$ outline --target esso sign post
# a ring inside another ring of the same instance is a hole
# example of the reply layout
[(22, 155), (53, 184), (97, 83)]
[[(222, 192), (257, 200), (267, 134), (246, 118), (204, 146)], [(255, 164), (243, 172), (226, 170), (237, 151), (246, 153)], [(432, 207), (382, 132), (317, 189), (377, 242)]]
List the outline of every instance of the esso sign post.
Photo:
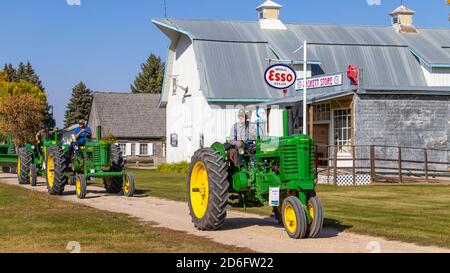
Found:
[(290, 87), (296, 82), (297, 78), (296, 72), (290, 67), (286, 65), (280, 64), (270, 66), (266, 71), (265, 74), (265, 80), (268, 85), (274, 88), (284, 90), (282, 89), (287, 89)]

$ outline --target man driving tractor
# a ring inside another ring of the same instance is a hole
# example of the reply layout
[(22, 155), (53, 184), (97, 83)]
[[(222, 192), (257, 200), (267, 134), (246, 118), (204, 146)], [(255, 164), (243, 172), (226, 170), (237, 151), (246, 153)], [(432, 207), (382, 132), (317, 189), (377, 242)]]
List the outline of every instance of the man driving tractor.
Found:
[(80, 120), (79, 123), (79, 127), (74, 130), (74, 135), (76, 140), (76, 144), (78, 144), (78, 146), (83, 146), (85, 145), (87, 140), (90, 139), (91, 139), (92, 132), (90, 128), (86, 126), (86, 122), (84, 120)]
[(70, 150), (68, 154), (68, 158), (67, 158), (69, 161), (71, 165), (72, 163), (72, 156), (73, 158), (75, 148), (78, 147), (78, 148), (86, 145), (86, 141), (91, 138), (92, 133), (90, 128), (86, 126), (86, 122), (82, 119), (80, 119), (78, 125), (80, 126), (75, 129), (74, 128), (73, 140), (70, 145)]

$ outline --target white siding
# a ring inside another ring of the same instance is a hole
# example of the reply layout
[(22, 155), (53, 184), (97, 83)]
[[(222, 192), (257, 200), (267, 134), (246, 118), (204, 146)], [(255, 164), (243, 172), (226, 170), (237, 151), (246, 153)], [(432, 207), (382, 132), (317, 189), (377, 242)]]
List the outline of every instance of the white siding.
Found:
[[(173, 85), (173, 81), (170, 80), (167, 109), (167, 162), (177, 162), (186, 160), (190, 160), (190, 158), (193, 153), (193, 143), (196, 137), (193, 128), (195, 128), (193, 121), (194, 117), (193, 104), (198, 111), (202, 111), (199, 105), (195, 104), (195, 101), (198, 96), (202, 96), (200, 92), (200, 84), (195, 57), (192, 44), (188, 37), (182, 36), (179, 41), (176, 47), (172, 71), (168, 76), (177, 78), (177, 84), (182, 87), (188, 87), (190, 97), (184, 97), (184, 91), (180, 88), (177, 89), (176, 95), (172, 95)], [(178, 135), (178, 146), (173, 148), (170, 144), (170, 136), (173, 132)]]
[(271, 109), (269, 115), (269, 129), (268, 134), (271, 136), (283, 136), (283, 110), (281, 109)]
[(450, 68), (430, 68), (425, 65), (426, 64), (420, 63), (423, 65), (421, 65), (426, 81), (429, 86), (450, 86)]

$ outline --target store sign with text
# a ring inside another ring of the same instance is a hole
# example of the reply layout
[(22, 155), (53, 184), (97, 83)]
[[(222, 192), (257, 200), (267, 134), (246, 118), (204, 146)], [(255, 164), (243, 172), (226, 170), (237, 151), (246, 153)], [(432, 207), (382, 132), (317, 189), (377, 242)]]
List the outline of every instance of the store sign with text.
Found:
[[(311, 78), (307, 78), (307, 86), (306, 84), (307, 89), (311, 89), (329, 87), (342, 85), (343, 83), (343, 74), (341, 73), (339, 74), (329, 75)], [(303, 79), (299, 79), (296, 83), (296, 87), (295, 85), (296, 90), (300, 90), (304, 88), (304, 81)]]

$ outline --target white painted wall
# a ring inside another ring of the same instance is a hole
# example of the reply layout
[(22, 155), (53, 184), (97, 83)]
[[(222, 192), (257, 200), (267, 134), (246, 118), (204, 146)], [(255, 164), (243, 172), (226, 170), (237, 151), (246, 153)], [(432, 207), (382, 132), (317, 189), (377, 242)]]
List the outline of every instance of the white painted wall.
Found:
[(427, 85), (432, 86), (450, 86), (450, 68), (430, 68), (421, 62), (422, 71), (423, 71), (427, 84)]
[[(178, 42), (175, 51), (173, 62), (172, 71), (169, 75), (171, 77), (176, 77), (178, 85), (189, 88), (189, 97), (184, 97), (184, 91), (178, 87), (176, 95), (172, 95), (173, 85), (172, 79), (170, 82), (167, 107), (167, 162), (189, 161), (196, 150), (200, 148), (201, 135), (203, 135), (204, 141), (204, 147), (209, 147), (215, 142), (225, 142), (230, 133), (232, 126), (238, 119), (237, 114), (239, 110), (247, 105), (227, 104), (220, 104), (208, 103), (200, 89), (200, 82), (194, 50), (191, 42), (189, 38), (182, 36)], [(271, 110), (270, 117), (270, 131), (267, 133), (272, 136), (280, 136), (283, 134), (282, 125), (282, 110)], [(170, 143), (170, 135), (173, 133), (178, 134), (178, 147), (172, 147)]]
[[(200, 84), (194, 52), (192, 44), (189, 38), (182, 35), (176, 47), (173, 61), (172, 72), (168, 74), (171, 78), (176, 77), (178, 86), (188, 87), (190, 97), (184, 97), (184, 91), (179, 88), (174, 96), (173, 92), (172, 79), (170, 82), (168, 98), (168, 102), (166, 107), (167, 119), (167, 162), (177, 162), (186, 160), (190, 160), (190, 158), (193, 153), (193, 138), (194, 134), (193, 129), (193, 106), (195, 98), (200, 95)], [(178, 147), (172, 147), (170, 143), (170, 135), (173, 133), (178, 134)]]

